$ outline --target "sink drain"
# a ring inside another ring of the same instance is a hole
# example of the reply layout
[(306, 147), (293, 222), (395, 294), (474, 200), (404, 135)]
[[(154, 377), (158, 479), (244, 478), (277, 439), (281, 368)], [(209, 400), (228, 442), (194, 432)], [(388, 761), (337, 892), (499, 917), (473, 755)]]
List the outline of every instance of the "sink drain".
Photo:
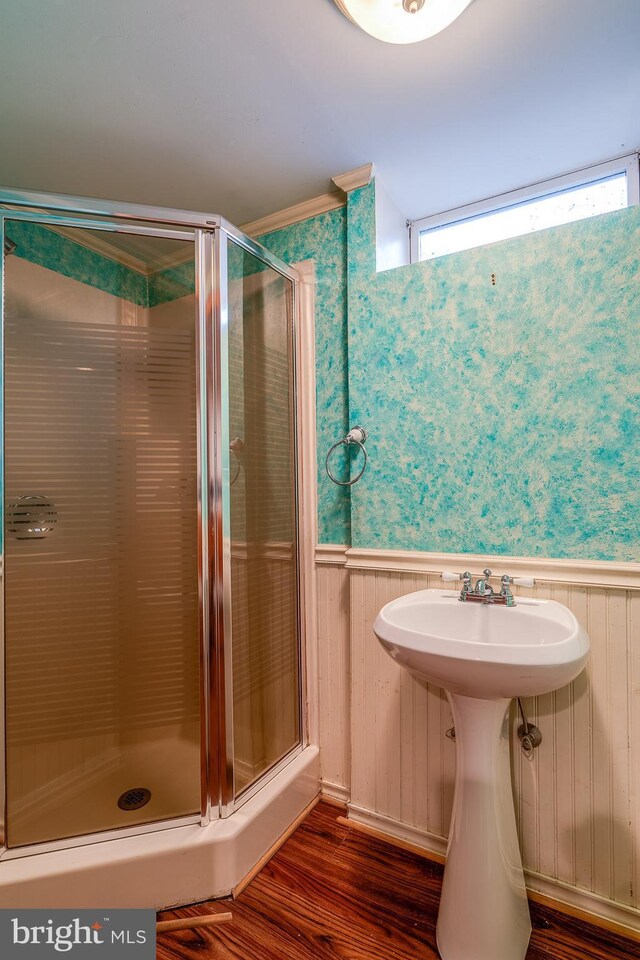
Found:
[(118, 799), (117, 804), (119, 808), (126, 811), (130, 811), (139, 809), (147, 804), (151, 797), (151, 791), (146, 788), (140, 787), (133, 788), (123, 793)]

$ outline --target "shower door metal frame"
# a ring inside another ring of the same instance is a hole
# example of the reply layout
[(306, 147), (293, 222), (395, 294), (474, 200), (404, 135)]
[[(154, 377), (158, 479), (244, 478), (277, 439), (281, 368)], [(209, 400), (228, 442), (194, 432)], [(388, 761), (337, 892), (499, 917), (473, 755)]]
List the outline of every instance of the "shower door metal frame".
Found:
[[(219, 704), (218, 725), (214, 730), (220, 744), (217, 783), (220, 816), (225, 818), (249, 800), (308, 745), (308, 718), (303, 695), (307, 689), (306, 646), (302, 612), (302, 567), (300, 517), (301, 465), (297, 396), (298, 368), (297, 330), (299, 317), (299, 273), (223, 219), (215, 234), (213, 275), (214, 281), (213, 316), (219, 319), (211, 325), (215, 337), (211, 351), (214, 367), (212, 376), (218, 413), (219, 432), (215, 449), (210, 457), (210, 475), (215, 487), (217, 541), (215, 547), (217, 562), (215, 582), (222, 590), (211, 597), (217, 614), (216, 629), (212, 631), (217, 668), (212, 671), (212, 683), (218, 678), (218, 690), (212, 690), (212, 703), (216, 697)], [(229, 283), (227, 249), (227, 238), (291, 282), (289, 357), (290, 416), (292, 425), (293, 468), (292, 477), (294, 517), (296, 593), (298, 743), (237, 795), (235, 789), (233, 721), (233, 687), (231, 601), (231, 552), (230, 477), (229, 394)]]
[[(298, 272), (218, 215), (76, 197), (52, 195), (0, 187), (0, 240), (4, 249), (5, 221), (21, 220), (52, 227), (60, 226), (193, 241), (195, 265), (198, 469), (198, 576), (201, 683), (201, 813), (14, 848), (7, 848), (7, 793), (6, 770), (4, 539), (2, 549), (0, 665), (0, 712), (2, 731), (0, 745), (0, 860), (8, 859), (162, 830), (191, 823), (206, 825), (217, 818), (228, 816), (267, 783), (308, 744), (308, 733), (303, 693), (306, 687), (305, 647), (301, 611), (301, 579), (299, 511), (300, 456), (296, 404), (296, 331), (298, 315)], [(234, 787), (232, 644), (230, 567), (231, 563), (229, 465), (228, 308), (227, 237), (291, 282), (291, 372), (294, 467), (295, 554), (298, 640), (298, 688), (299, 742), (236, 798)], [(0, 372), (4, 392), (4, 254), (0, 270), (1, 345)], [(0, 436), (4, 472), (4, 404), (3, 400)], [(0, 501), (4, 533), (4, 475)]]

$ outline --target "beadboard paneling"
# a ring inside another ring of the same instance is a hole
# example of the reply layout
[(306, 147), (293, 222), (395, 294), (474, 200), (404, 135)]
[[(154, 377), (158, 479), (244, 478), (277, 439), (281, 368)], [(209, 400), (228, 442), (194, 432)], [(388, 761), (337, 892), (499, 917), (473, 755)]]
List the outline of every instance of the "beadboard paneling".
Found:
[[(513, 751), (513, 775), (519, 831), (529, 886), (549, 891), (549, 882), (557, 884), (558, 896), (591, 894), (594, 912), (609, 912), (605, 901), (611, 901), (640, 927), (640, 594), (637, 590), (540, 581), (527, 595), (558, 600), (571, 608), (590, 634), (593, 652), (587, 670), (571, 685), (553, 693), (524, 701), (530, 720), (539, 726), (545, 739), (530, 761)], [(351, 782), (343, 772), (342, 784), (350, 787), (353, 812), (367, 812), (406, 827), (409, 834), (428, 834), (431, 842), (447, 836), (453, 796), (455, 744), (444, 735), (453, 722), (442, 690), (415, 680), (385, 654), (373, 635), (372, 624), (379, 608), (395, 596), (430, 587), (445, 589), (439, 577), (415, 572), (350, 568), (350, 583), (351, 725)], [(333, 610), (332, 629), (321, 628), (326, 678), (340, 661), (344, 670), (346, 634), (337, 621), (340, 608), (327, 599), (331, 583), (346, 575), (341, 566), (318, 566), (318, 584), (321, 625)], [(323, 749), (344, 764), (349, 753), (346, 739), (339, 745), (347, 702), (343, 695), (338, 703), (335, 681), (321, 686), (321, 712), (325, 715)], [(332, 779), (338, 780), (341, 768), (333, 766)], [(514, 704), (513, 726), (520, 723)], [(325, 661), (331, 655), (334, 667)]]
[(321, 752), (321, 774), (325, 792), (342, 799), (348, 799), (350, 779), (350, 695), (349, 602), (349, 576), (343, 565), (330, 564), (317, 567), (318, 619), (319, 732), (319, 741)]
[(444, 734), (452, 725), (448, 704), (442, 690), (430, 684), (422, 684), (391, 660), (374, 637), (372, 627), (377, 611), (388, 601), (409, 592), (437, 585), (434, 578), (413, 574), (351, 570), (352, 756), (351, 801), (354, 805), (402, 822), (437, 836), (446, 836), (451, 812), (455, 766), (455, 746)]

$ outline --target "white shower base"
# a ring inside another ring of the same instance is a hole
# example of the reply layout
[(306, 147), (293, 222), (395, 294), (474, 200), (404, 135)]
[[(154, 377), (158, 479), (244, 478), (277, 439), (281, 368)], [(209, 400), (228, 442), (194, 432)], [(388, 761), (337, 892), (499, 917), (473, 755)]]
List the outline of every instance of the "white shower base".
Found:
[(253, 797), (229, 818), (212, 822), (204, 827), (194, 824), (164, 829), (131, 837), (107, 840), (62, 850), (0, 861), (0, 908), (43, 908), (146, 907), (155, 909), (228, 895), (286, 830), (319, 791), (319, 755), (317, 747), (309, 746)]
[[(189, 725), (183, 724), (137, 731), (127, 739), (120, 737), (113, 746), (96, 743), (96, 738), (33, 746), (29, 752), (24, 746), (20, 752), (21, 766), (46, 781), (25, 803), (19, 794), (10, 804), (8, 814), (10, 847), (16, 847), (94, 834), (99, 831), (114, 830), (176, 818), (200, 810), (200, 728), (197, 720)], [(70, 774), (56, 778), (54, 773), (47, 782), (47, 768), (43, 766), (43, 752), (51, 754), (54, 772), (64, 761), (63, 748), (72, 756), (82, 751), (94, 765), (87, 770), (87, 761), (71, 765)], [(149, 788), (152, 798), (140, 810), (126, 811), (118, 807), (118, 798), (123, 792), (136, 786)], [(22, 771), (15, 763), (10, 773), (17, 780)]]

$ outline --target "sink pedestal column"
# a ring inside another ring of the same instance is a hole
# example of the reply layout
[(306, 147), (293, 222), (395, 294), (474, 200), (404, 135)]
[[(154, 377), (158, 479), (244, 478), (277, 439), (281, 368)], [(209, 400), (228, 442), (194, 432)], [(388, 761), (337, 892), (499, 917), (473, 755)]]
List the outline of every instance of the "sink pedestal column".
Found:
[(447, 693), (453, 714), (456, 739), (456, 778), (453, 810), (437, 927), (437, 944), (443, 960), (523, 960), (529, 943), (531, 925), (517, 834), (510, 770), (509, 733), (509, 699), (484, 700)]

